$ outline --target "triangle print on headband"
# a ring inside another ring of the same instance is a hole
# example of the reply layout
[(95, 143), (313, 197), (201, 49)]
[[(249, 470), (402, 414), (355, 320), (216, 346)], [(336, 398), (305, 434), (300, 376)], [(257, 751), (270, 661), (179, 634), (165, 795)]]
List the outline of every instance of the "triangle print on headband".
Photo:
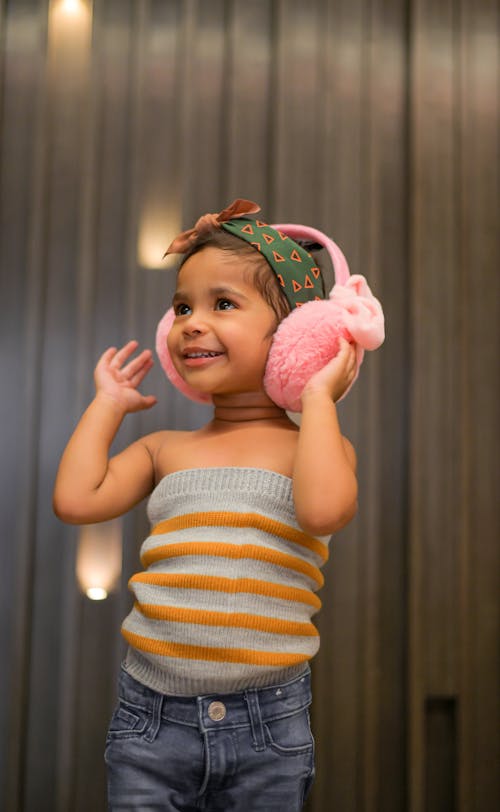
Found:
[(245, 217), (240, 217), (220, 224), (222, 228), (237, 237), (246, 241), (262, 253), (275, 273), (292, 310), (309, 301), (325, 299), (320, 271), (310, 253), (284, 233), (276, 230), (265, 222)]

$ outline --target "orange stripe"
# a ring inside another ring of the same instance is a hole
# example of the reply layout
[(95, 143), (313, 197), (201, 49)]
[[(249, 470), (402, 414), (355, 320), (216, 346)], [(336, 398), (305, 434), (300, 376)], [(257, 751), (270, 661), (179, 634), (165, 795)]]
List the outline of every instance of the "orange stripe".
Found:
[(186, 543), (174, 543), (166, 545), (161, 545), (144, 553), (142, 560), (143, 566), (147, 567), (156, 562), (174, 557), (199, 555), (200, 556), (223, 557), (233, 559), (249, 558), (258, 561), (262, 561), (296, 571), (306, 575), (316, 582), (321, 587), (325, 581), (318, 568), (303, 560), (268, 548), (255, 545), (244, 545), (226, 544), (218, 542), (188, 542)]
[(312, 655), (300, 653), (294, 654), (287, 654), (245, 649), (219, 648), (204, 646), (198, 646), (152, 639), (134, 633), (122, 628), (122, 633), (127, 642), (135, 648), (155, 655), (186, 659), (203, 660), (217, 662), (227, 662), (249, 664), (259, 666), (277, 666), (286, 667), (306, 662)]
[(161, 605), (144, 604), (136, 602), (134, 608), (145, 616), (155, 620), (213, 626), (251, 629), (257, 631), (286, 635), (306, 636), (315, 637), (320, 636), (312, 623), (306, 622), (287, 621), (281, 619), (242, 613), (209, 612), (203, 610)]
[(136, 582), (163, 587), (193, 589), (223, 592), (234, 594), (239, 593), (246, 593), (308, 604), (318, 610), (322, 607), (321, 601), (318, 596), (308, 590), (255, 579), (238, 578), (234, 579), (224, 577), (177, 573), (168, 573), (147, 572), (134, 575), (129, 582), (129, 586)]
[(254, 513), (243, 513), (219, 511), (207, 511), (177, 516), (160, 522), (151, 530), (151, 535), (162, 534), (197, 527), (219, 527), (254, 528), (273, 535), (280, 537), (304, 547), (314, 552), (325, 562), (328, 558), (328, 548), (317, 539), (295, 528), (271, 518)]

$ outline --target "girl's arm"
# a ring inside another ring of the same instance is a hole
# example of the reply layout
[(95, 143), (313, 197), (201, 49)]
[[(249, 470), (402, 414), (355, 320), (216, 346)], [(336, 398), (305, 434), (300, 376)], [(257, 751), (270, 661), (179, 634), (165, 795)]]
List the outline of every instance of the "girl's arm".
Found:
[(153, 489), (154, 471), (152, 452), (155, 435), (136, 442), (110, 460), (109, 449), (126, 413), (151, 408), (157, 402), (153, 396), (143, 396), (137, 388), (153, 365), (150, 350), (145, 350), (132, 360), (128, 360), (137, 347), (137, 342), (132, 341), (119, 350), (110, 347), (101, 357), (95, 369), (96, 396), (82, 416), (61, 458), (54, 489), (53, 504), (56, 515), (66, 522), (80, 524), (99, 522), (121, 515), (140, 501)]
[(352, 446), (341, 434), (335, 402), (349, 386), (355, 375), (355, 350), (347, 341), (343, 341), (338, 355), (326, 366), (312, 377), (302, 393), (302, 416), (293, 473), (293, 491), (297, 519), (304, 531), (314, 535), (329, 535), (339, 530), (354, 517), (357, 507), (356, 455)]

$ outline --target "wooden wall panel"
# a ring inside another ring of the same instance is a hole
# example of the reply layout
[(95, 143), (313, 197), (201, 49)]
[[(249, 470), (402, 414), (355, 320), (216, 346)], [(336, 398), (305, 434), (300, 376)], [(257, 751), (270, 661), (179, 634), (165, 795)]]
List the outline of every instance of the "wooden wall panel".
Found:
[(221, 0), (209, 4), (194, 2), (183, 3), (183, 37), (179, 56), (182, 61), (182, 68), (176, 101), (172, 109), (173, 119), (179, 129), (181, 168), (182, 173), (180, 191), (179, 207), (182, 212), (182, 227), (187, 228), (195, 222), (202, 212), (220, 210), (225, 204), (225, 186), (227, 174), (228, 112), (228, 97), (231, 78), (229, 58), (228, 5)]
[[(176, 231), (238, 195), (258, 199), (269, 218), (312, 223), (330, 233), (346, 252), (352, 272), (364, 273), (385, 306), (388, 340), (381, 351), (366, 358), (358, 384), (340, 408), (343, 427), (359, 451), (360, 511), (354, 522), (333, 541), (319, 621), (323, 647), (313, 666), (317, 777), (307, 810), (414, 812), (437, 809), (486, 812), (498, 805), (499, 703), (498, 510), (496, 496), (498, 445), (496, 349), (498, 345), (498, 72), (499, 13), (493, 0), (407, 0), (315, 0), (305, 5), (294, 0), (93, 0), (92, 30), (79, 62), (68, 38), (56, 48), (48, 24), (49, 0), (17, 0), (0, 4), (0, 237), (2, 380), (8, 381), (9, 398), (1, 398), (3, 542), (0, 546), (0, 644), (7, 666), (0, 670), (0, 806), (8, 812), (81, 812), (106, 808), (103, 746), (123, 650), (118, 628), (131, 603), (126, 586), (147, 528), (144, 504), (124, 518), (121, 590), (99, 605), (80, 595), (74, 576), (77, 530), (60, 524), (51, 513), (50, 498), (57, 460), (75, 420), (92, 394), (91, 370), (104, 347), (133, 338), (153, 347), (156, 323), (167, 307), (175, 281), (175, 263), (161, 271), (161, 255)], [(160, 398), (155, 410), (127, 419), (114, 447), (119, 448), (139, 434), (165, 427), (192, 428), (207, 420), (210, 409), (185, 401), (155, 368), (145, 388)]]
[[(85, 103), (87, 98), (90, 54), (91, 14), (86, 10), (77, 26), (59, 18), (48, 29), (45, 95), (47, 115), (43, 126), (39, 128), (38, 137), (45, 139), (43, 204), (33, 215), (42, 217), (40, 246), (41, 266), (46, 288), (43, 303), (43, 340), (38, 361), (40, 373), (38, 396), (39, 426), (35, 520), (34, 578), (32, 588), (32, 632), (30, 658), (29, 724), (26, 733), (26, 758), (22, 783), (25, 807), (34, 808), (43, 796), (45, 806), (56, 808), (59, 735), (65, 736), (65, 730), (58, 730), (60, 701), (65, 651), (61, 643), (61, 632), (73, 609), (76, 594), (71, 580), (74, 569), (73, 547), (65, 543), (68, 534), (53, 515), (51, 507), (52, 484), (56, 468), (53, 452), (62, 430), (71, 431), (77, 390), (78, 324), (78, 294), (84, 269), (80, 265), (80, 254), (75, 252), (80, 236), (81, 184)], [(44, 746), (45, 731), (53, 728), (51, 746)]]
[[(458, 334), (457, 287), (455, 281), (458, 267), (457, 234), (456, 142), (454, 136), (454, 27), (452, 0), (439, 4), (423, 2), (415, 4), (413, 20), (412, 117), (413, 151), (412, 155), (411, 288), (413, 347), (411, 478), (412, 482), (410, 541), (410, 656), (412, 809), (421, 810), (426, 802), (426, 756), (430, 747), (425, 725), (432, 724), (429, 701), (443, 701), (455, 720), (457, 628), (453, 621), (457, 608), (457, 532), (459, 528), (460, 481), (458, 421), (449, 419), (461, 409), (458, 368), (459, 358), (449, 337)], [(443, 780), (454, 782), (452, 775)]]
[(277, 102), (276, 95), (280, 92), (274, 82), (274, 69), (275, 63), (273, 51), (276, 34), (274, 29), (273, 4), (265, 0), (259, 0), (250, 4), (244, 0), (237, 0), (233, 5), (228, 29), (229, 49), (226, 84), (227, 94), (224, 104), (227, 108), (225, 147), (220, 163), (224, 180), (223, 186), (224, 200), (229, 202), (237, 197), (245, 197), (266, 205), (267, 217), (271, 217), (270, 198), (273, 186), (272, 152), (268, 146), (273, 142), (272, 112)]
[(297, 0), (289, 1), (279, 0), (274, 4), (275, 22), (275, 80), (271, 110), (272, 132), (271, 148), (273, 187), (273, 215), (278, 222), (301, 222), (305, 211), (311, 218), (320, 209), (319, 194), (322, 184), (320, 173), (319, 157), (322, 140), (321, 122), (322, 100), (318, 89), (322, 87), (321, 67), (322, 53), (318, 40), (324, 18), (325, 3), (320, 0), (314, 0), (306, 5)]
[[(411, 810), (443, 809), (443, 798), (451, 809), (488, 809), (500, 791), (496, 771), (491, 769), (493, 754), (498, 754), (498, 700), (499, 666), (494, 637), (498, 640), (498, 499), (493, 494), (499, 437), (493, 414), (498, 399), (498, 364), (493, 360), (498, 344), (498, 246), (498, 162), (493, 144), (498, 145), (498, 10), (489, 2), (474, 4), (449, 2), (436, 5), (423, 0), (415, 4), (412, 22), (412, 216), (410, 221), (413, 348), (410, 543), (410, 738)], [(484, 657), (486, 665), (480, 674), (475, 664)], [(485, 358), (474, 356), (478, 346), (484, 347)], [(436, 753), (441, 761), (441, 769), (434, 769)]]
[(500, 282), (498, 271), (500, 264), (499, 226), (500, 216), (500, 168), (498, 160), (498, 145), (500, 141), (500, 12), (495, 2), (484, 0), (472, 6), (462, 0), (458, 11), (461, 23), (459, 48), (461, 71), (458, 105), (460, 120), (460, 219), (459, 232), (461, 263), (461, 336), (463, 409), (461, 426), (463, 503), (461, 509), (460, 605), (461, 648), (459, 655), (460, 681), (459, 738), (459, 793), (461, 809), (488, 809), (494, 799), (500, 798), (500, 775), (496, 766), (500, 761), (500, 648), (500, 622), (499, 599), (500, 592), (499, 505), (498, 497), (500, 448), (498, 426), (499, 379), (498, 350), (500, 343)]
[(2, 75), (0, 223), (0, 245), (2, 360), (3, 389), (0, 401), (2, 434), (2, 541), (0, 548), (2, 581), (1, 598), (2, 621), (0, 628), (3, 666), (0, 672), (0, 797), (12, 799), (11, 809), (22, 808), (22, 777), (25, 765), (29, 711), (28, 705), (34, 570), (40, 419), (37, 394), (40, 377), (40, 351), (43, 333), (44, 280), (41, 256), (40, 212), (42, 204), (44, 141), (32, 139), (43, 120), (46, 4), (27, 0), (2, 11)]

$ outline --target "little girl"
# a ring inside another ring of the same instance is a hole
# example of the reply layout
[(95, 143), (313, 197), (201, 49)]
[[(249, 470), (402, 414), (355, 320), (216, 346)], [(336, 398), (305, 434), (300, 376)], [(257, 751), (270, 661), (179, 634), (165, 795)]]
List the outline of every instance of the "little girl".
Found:
[[(126, 512), (147, 496), (152, 529), (140, 552), (144, 569), (129, 581), (136, 602), (121, 629), (129, 647), (120, 678), (119, 703), (110, 725), (106, 748), (110, 809), (290, 812), (301, 809), (314, 775), (313, 746), (308, 710), (311, 701), (309, 661), (319, 648), (319, 638), (310, 617), (321, 607), (316, 592), (322, 584), (321, 566), (327, 558), (328, 538), (353, 518), (357, 503), (356, 460), (351, 443), (341, 435), (335, 403), (352, 383), (357, 370), (355, 346), (343, 339), (336, 357), (311, 377), (301, 394), (302, 414), (300, 429), (267, 394), (262, 380), (276, 327), (301, 300), (324, 298), (320, 273), (309, 251), (289, 239), (288, 253), (263, 251), (279, 232), (235, 207), (217, 215), (208, 215), (174, 241), (170, 250), (184, 253), (173, 301), (174, 315), (165, 350), (180, 383), (215, 405), (212, 421), (196, 431), (159, 431), (141, 438), (110, 460), (109, 449), (125, 414), (152, 407), (157, 400), (137, 390), (154, 362), (148, 349), (133, 357), (138, 342), (106, 350), (95, 368), (96, 395), (79, 422), (63, 454), (55, 483), (54, 510), (63, 521), (80, 524), (104, 521)], [(297, 266), (303, 264), (314, 289), (293, 281)]]

